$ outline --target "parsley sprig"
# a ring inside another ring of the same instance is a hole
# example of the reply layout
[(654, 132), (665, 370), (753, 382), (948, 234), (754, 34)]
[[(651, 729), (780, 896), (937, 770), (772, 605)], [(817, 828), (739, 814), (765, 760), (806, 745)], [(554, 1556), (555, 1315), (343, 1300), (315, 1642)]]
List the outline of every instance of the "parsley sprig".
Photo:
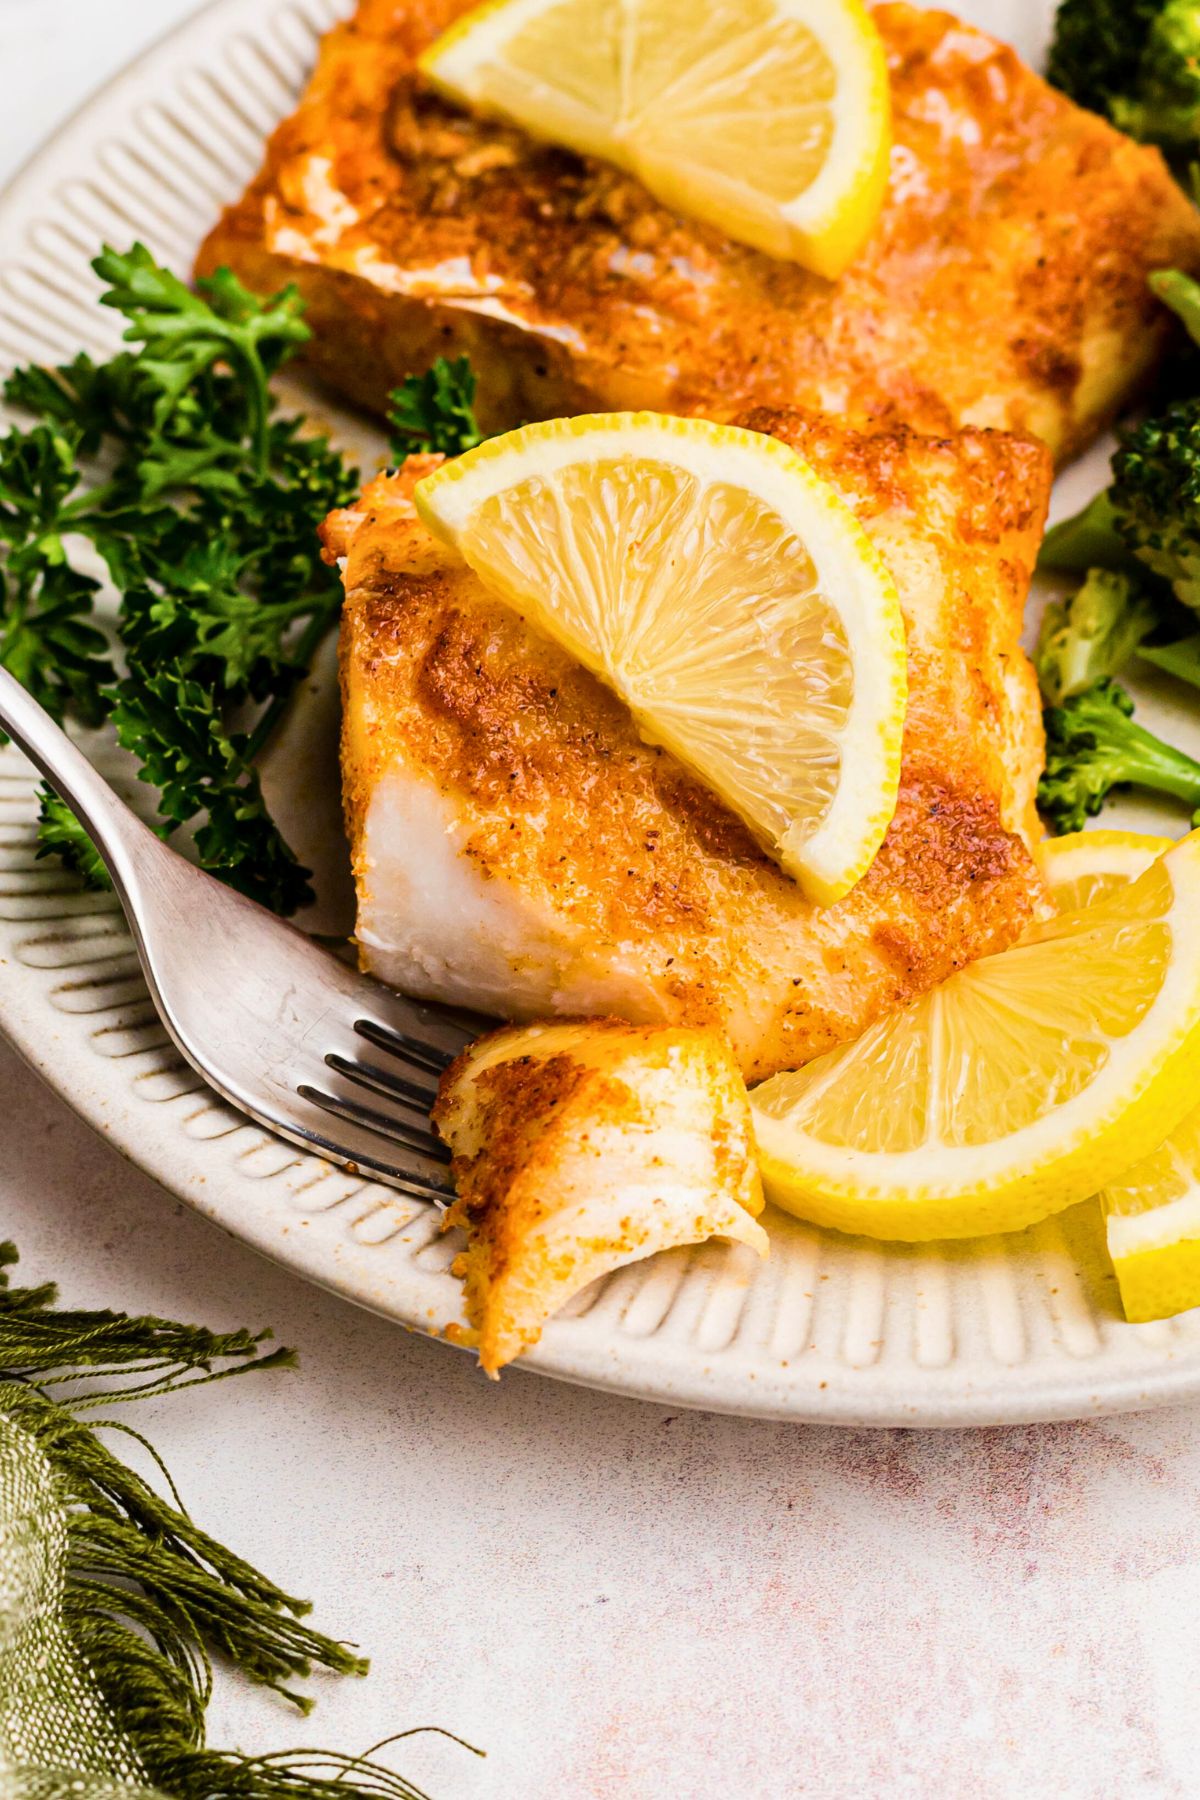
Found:
[(185, 664), (176, 659), (154, 674), (122, 682), (115, 691), (113, 718), (120, 744), (140, 757), (143, 777), (159, 788), (159, 812), (167, 831), (200, 817), (194, 840), (202, 864), (213, 874), (283, 914), (312, 898), (307, 879), (268, 813), (253, 760), (253, 738), (228, 728), (214, 688), (188, 677)]
[(56, 855), (71, 870), (82, 877), (87, 887), (104, 888), (110, 884), (104, 863), (83, 826), (70, 808), (44, 783), (39, 790), (38, 856)]
[[(56, 368), (18, 368), (3, 387), (5, 400), (37, 421), (0, 436), (0, 659), (55, 717), (94, 726), (108, 718), (157, 795), (157, 826), (164, 837), (188, 826), (204, 867), (234, 887), (286, 915), (312, 899), (309, 877), (268, 814), (255, 764), (340, 606), (340, 579), (322, 560), (316, 527), (358, 492), (359, 472), (303, 419), (275, 416), (269, 381), (310, 335), (295, 288), (259, 299), (225, 269), (192, 290), (137, 244), (123, 254), (106, 246), (92, 265), (105, 285), (100, 303), (124, 314), (126, 348), (104, 363), (83, 354)], [(395, 454), (426, 448), (454, 455), (481, 441), (472, 406), (476, 380), (465, 357), (408, 379), (391, 395)], [(68, 807), (43, 790), (38, 853), (58, 855), (93, 885), (106, 882), (103, 865)], [(87, 559), (106, 572), (120, 599), (113, 645), (92, 615), (99, 584)]]
[(388, 420), (393, 454), (398, 461), (413, 452), (422, 451), (457, 456), (484, 441), (473, 409), (477, 383), (468, 358), (464, 356), (451, 361), (440, 357), (423, 376), (410, 375), (389, 396)]
[[(120, 742), (138, 759), (140, 777), (158, 789), (158, 827), (164, 836), (190, 824), (202, 863), (231, 885), (285, 914), (312, 899), (308, 876), (270, 818), (252, 762), (336, 613), (341, 597), (336, 573), (321, 561), (316, 525), (358, 490), (358, 472), (301, 420), (273, 417), (269, 378), (309, 335), (294, 289), (259, 301), (225, 270), (193, 292), (137, 245), (123, 255), (107, 247), (92, 265), (107, 285), (101, 301), (126, 315), (128, 348), (104, 364), (83, 355), (60, 367), (19, 369), (5, 385), (5, 399), (42, 421), (0, 441), (0, 541), (6, 560), (0, 658), (54, 715), (95, 725), (111, 713)], [(120, 594), (116, 633), (125, 673), (118, 679), (102, 632), (90, 617), (98, 583), (78, 566), (89, 544)], [(102, 873), (57, 803), (43, 803), (42, 849), (59, 852), (94, 883)], [(230, 720), (255, 707), (266, 709), (252, 732), (234, 731)]]
[(41, 425), (26, 433), (11, 433), (0, 442), (0, 541), (6, 552), (0, 575), (0, 660), (56, 718), (70, 708), (87, 724), (97, 724), (106, 711), (102, 688), (114, 675), (105, 637), (89, 620), (98, 582), (72, 567), (63, 538), (67, 507), (78, 482), (73, 433)]

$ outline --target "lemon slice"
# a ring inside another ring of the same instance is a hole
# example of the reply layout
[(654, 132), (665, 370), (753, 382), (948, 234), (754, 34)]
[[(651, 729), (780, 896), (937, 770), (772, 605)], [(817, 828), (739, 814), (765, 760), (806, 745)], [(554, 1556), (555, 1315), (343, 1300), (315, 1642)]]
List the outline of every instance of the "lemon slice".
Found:
[[(1129, 1169), (1101, 1194), (1109, 1250), (1127, 1320), (1138, 1322), (1167, 1317), (1200, 1304), (1200, 1110), (1190, 1112), (1160, 1147)], [(1138, 876), (1172, 844), (1170, 839), (1116, 831), (1089, 831), (1046, 842), (1042, 864), (1053, 896), (1060, 906), (1105, 898)]]
[(1173, 848), (1174, 838), (1125, 831), (1096, 829), (1044, 840), (1038, 849), (1038, 859), (1055, 905), (1061, 913), (1076, 910), (1108, 897), (1144, 873), (1157, 858)]
[(826, 904), (846, 893), (870, 866), (895, 810), (906, 697), (906, 656), (899, 600), (887, 570), (848, 508), (799, 456), (774, 438), (701, 420), (616, 413), (537, 423), (483, 444), (417, 483), (413, 498), (426, 525), (457, 548), (483, 581), (611, 687), (630, 708), (645, 740), (665, 746), (736, 812), (811, 898)]
[(1177, 1126), (1158, 1149), (1138, 1162), (1101, 1193), (1108, 1245), (1126, 1318), (1135, 1323), (1171, 1316), (1200, 1304), (1200, 1111), (1197, 1107)]
[(910, 1007), (879, 1022), (857, 1042), (760, 1086), (752, 1098), (766, 1190), (777, 1203), (816, 1222), (881, 1238), (959, 1237), (1018, 1229), (1095, 1193), (1160, 1144), (1193, 1105), (1200, 1040), (1200, 832), (1195, 832), (1110, 896), (1039, 927), (1017, 946), (968, 966)]
[[(1109, 1249), (1126, 1317), (1135, 1322), (1165, 1317), (1200, 1304), (1200, 1111), (1192, 1111), (1159, 1148), (1127, 1171), (1101, 1195)], [(1062, 909), (1106, 898), (1141, 875), (1159, 855), (1172, 848), (1172, 839), (1099, 829), (1047, 841), (1042, 847), (1042, 866), (1053, 898)]]
[(879, 35), (862, 0), (492, 0), (463, 17), (422, 55), (419, 66), (435, 85), (457, 102), (500, 114), (539, 136), (608, 160), (634, 173), (658, 199), (776, 257), (794, 260), (831, 279), (841, 273), (865, 243), (882, 205), (890, 163), (890, 101), (886, 60)]

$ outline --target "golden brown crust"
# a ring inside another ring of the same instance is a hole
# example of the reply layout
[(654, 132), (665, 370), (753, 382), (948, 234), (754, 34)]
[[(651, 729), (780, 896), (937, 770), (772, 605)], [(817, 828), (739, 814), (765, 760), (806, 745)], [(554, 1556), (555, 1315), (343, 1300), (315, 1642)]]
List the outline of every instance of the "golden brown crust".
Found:
[(199, 258), (202, 273), (227, 261), (256, 289), (298, 279), (311, 311), (313, 366), (358, 402), (380, 409), (389, 386), (442, 351), (468, 350), (479, 367), (484, 425), (495, 429), (529, 418), (629, 405), (728, 414), (758, 403), (797, 405), (939, 433), (967, 423), (1033, 431), (1063, 457), (1085, 445), (1135, 387), (1159, 350), (1168, 316), (1146, 289), (1147, 271), (1166, 264), (1200, 267), (1200, 221), (1154, 150), (1136, 145), (1047, 87), (1006, 47), (944, 14), (897, 3), (876, 8), (892, 72), (895, 135), (890, 196), (875, 234), (857, 263), (834, 285), (662, 209), (634, 180), (602, 164), (538, 145), (516, 130), (464, 115), (421, 88), (414, 55), (464, 9), (460, 0), (362, 0), (353, 19), (329, 34), (305, 101), (273, 136), (262, 173), (212, 233)]
[(1041, 759), (1037, 692), (1018, 642), (1021, 608), (1048, 500), (1049, 460), (1043, 447), (987, 432), (934, 441), (903, 432), (871, 438), (803, 414), (752, 416), (802, 450), (845, 495), (896, 575), (909, 633), (910, 696), (899, 807), (876, 863), (852, 894), (833, 908), (816, 909), (758, 848), (738, 821), (664, 751), (643, 744), (625, 707), (560, 649), (535, 633), (421, 528), (407, 499), (413, 470), (373, 482), (357, 509), (329, 521), (329, 553), (347, 557), (342, 656), (346, 698), (345, 793), (362, 908), (381, 905), (368, 836), (372, 799), (397, 768), (444, 795), (457, 823), (458, 855), (486, 888), (536, 902), (561, 936), (591, 947), (596, 963), (638, 967), (662, 1017), (728, 1030), (747, 1075), (756, 1079), (832, 1048), (968, 961), (1013, 942), (1040, 904), (1041, 888), (1029, 847), (1038, 829), (1032, 801)]
[(582, 1287), (630, 1261), (717, 1235), (737, 1238), (765, 1254), (766, 1240), (754, 1220), (764, 1205), (745, 1090), (729, 1046), (711, 1032), (638, 1028), (616, 1019), (592, 1019), (497, 1032), (470, 1046), (444, 1075), (433, 1118), (451, 1148), (459, 1198), (445, 1216), (445, 1228), (463, 1227), (468, 1246), (454, 1268), (464, 1278), (466, 1311), (482, 1366), (490, 1375), (537, 1340), (546, 1319)]

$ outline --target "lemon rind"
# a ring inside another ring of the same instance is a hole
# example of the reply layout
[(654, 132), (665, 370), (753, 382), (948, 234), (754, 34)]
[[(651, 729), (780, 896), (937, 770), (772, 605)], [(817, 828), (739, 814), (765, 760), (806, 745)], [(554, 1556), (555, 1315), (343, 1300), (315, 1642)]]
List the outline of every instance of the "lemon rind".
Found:
[(1038, 862), (1044, 876), (1051, 887), (1091, 874), (1128, 874), (1133, 880), (1162, 855), (1173, 849), (1177, 840), (1164, 836), (1111, 829), (1095, 829), (1044, 839), (1037, 849)]
[(1200, 1238), (1200, 1182), (1196, 1182), (1183, 1194), (1160, 1205), (1136, 1212), (1110, 1210), (1105, 1201), (1106, 1227), (1110, 1252), (1114, 1260), (1143, 1252), (1168, 1248), (1191, 1237)]
[(1124, 1314), (1129, 1323), (1135, 1324), (1173, 1317), (1200, 1304), (1200, 1236), (1141, 1251), (1112, 1257)]

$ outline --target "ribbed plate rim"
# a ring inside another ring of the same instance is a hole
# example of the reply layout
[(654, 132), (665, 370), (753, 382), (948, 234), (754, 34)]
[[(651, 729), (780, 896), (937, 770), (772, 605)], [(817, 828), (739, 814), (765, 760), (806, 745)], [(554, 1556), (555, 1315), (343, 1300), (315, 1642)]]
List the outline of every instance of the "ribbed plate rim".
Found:
[[(915, 1365), (854, 1367), (822, 1357), (810, 1365), (755, 1366), (726, 1347), (705, 1352), (693, 1341), (587, 1328), (585, 1315), (552, 1323), (526, 1368), (572, 1382), (654, 1401), (757, 1417), (857, 1426), (951, 1426), (1004, 1424), (1099, 1415), (1180, 1401), (1200, 1395), (1200, 1344), (1168, 1328), (1155, 1342), (1131, 1335), (1129, 1355), (1103, 1352), (1097, 1361), (1073, 1360), (1063, 1347), (1007, 1371), (980, 1364), (978, 1382), (957, 1359), (938, 1375)], [(78, 1114), (130, 1161), (219, 1227), (304, 1277), (420, 1332), (438, 1331), (456, 1310), (457, 1285), (444, 1270), (416, 1268), (411, 1246), (430, 1239), (430, 1216), (422, 1207), (389, 1240), (406, 1248), (404, 1259), (349, 1237), (339, 1212), (300, 1213), (280, 1191), (281, 1176), (246, 1177), (212, 1144), (189, 1138), (171, 1107), (146, 1104), (120, 1076), (120, 1065), (92, 1048), (88, 1014), (66, 1014), (49, 1003), (48, 970), (30, 966), (14, 954), (22, 936), (15, 922), (0, 917), (0, 1026), (17, 1049)], [(86, 149), (127, 118), (138, 94), (150, 93), (204, 52), (216, 52), (238, 32), (266, 28), (261, 0), (209, 0), (209, 4), (167, 32), (102, 86), (30, 156), (0, 195), (0, 252), (71, 169), (91, 168)], [(348, 1203), (371, 1209), (395, 1209), (389, 1191), (363, 1183)], [(679, 1282), (711, 1287), (703, 1268), (692, 1268)], [(14, 773), (14, 755), (8, 752), (0, 776)], [(17, 816), (27, 826), (33, 808), (27, 803)]]

